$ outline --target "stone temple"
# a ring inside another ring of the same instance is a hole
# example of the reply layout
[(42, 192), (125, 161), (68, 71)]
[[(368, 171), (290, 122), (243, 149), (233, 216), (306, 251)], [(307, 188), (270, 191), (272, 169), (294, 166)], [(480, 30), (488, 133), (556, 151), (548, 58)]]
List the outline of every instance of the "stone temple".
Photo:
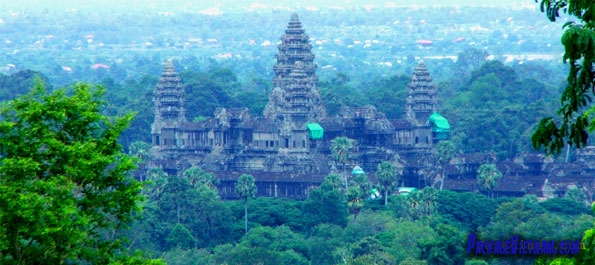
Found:
[[(273, 89), (269, 96), (269, 101), (262, 116), (251, 114), (247, 108), (221, 108), (216, 110), (212, 118), (198, 122), (186, 121), (184, 90), (180, 79), (171, 61), (166, 63), (155, 91), (154, 105), (155, 119), (152, 125), (152, 161), (150, 166), (160, 168), (170, 175), (180, 175), (188, 168), (196, 166), (214, 174), (221, 180), (220, 191), (223, 198), (234, 198), (234, 183), (241, 174), (249, 174), (255, 177), (259, 196), (274, 196), (296, 198), (305, 198), (311, 188), (321, 183), (328, 174), (359, 166), (372, 174), (381, 161), (397, 161), (404, 164), (404, 185), (416, 186), (420, 185), (419, 171), (425, 167), (434, 144), (448, 137), (449, 123), (437, 113), (436, 88), (423, 61), (416, 67), (408, 87), (404, 119), (391, 120), (372, 106), (356, 107), (342, 107), (336, 116), (328, 116), (317, 85), (315, 55), (311, 52), (312, 47), (297, 15), (293, 13), (279, 45), (274, 68)], [(338, 164), (331, 158), (331, 141), (337, 137), (347, 137), (356, 141), (346, 165)]]

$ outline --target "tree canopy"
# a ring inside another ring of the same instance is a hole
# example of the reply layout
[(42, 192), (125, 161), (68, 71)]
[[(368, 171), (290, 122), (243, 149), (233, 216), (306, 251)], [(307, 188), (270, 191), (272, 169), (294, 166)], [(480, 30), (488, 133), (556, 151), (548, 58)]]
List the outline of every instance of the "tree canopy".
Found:
[(533, 148), (539, 149), (543, 147), (548, 154), (559, 154), (562, 148), (568, 145), (574, 145), (579, 148), (587, 146), (588, 133), (595, 130), (595, 105), (591, 105), (592, 97), (595, 93), (595, 71), (592, 66), (595, 61), (595, 3), (591, 1), (561, 0), (535, 0), (540, 3), (541, 11), (545, 13), (548, 19), (553, 22), (560, 17), (560, 11), (578, 19), (580, 23), (570, 21), (564, 24), (565, 31), (561, 39), (565, 51), (563, 59), (570, 67), (567, 79), (567, 84), (560, 98), (562, 106), (558, 109), (557, 114), (561, 116), (561, 120), (555, 120), (552, 116), (542, 119), (532, 137)]
[(70, 95), (65, 88), (48, 93), (39, 79), (30, 93), (0, 106), (0, 263), (7, 264), (102, 264), (134, 261), (124, 254), (123, 244), (126, 240), (119, 231), (126, 229), (140, 210), (139, 203), (142, 199), (141, 185), (128, 174), (134, 168), (134, 159), (121, 152), (122, 148), (117, 142), (118, 137), (128, 126), (133, 115), (112, 119), (101, 114), (103, 87), (80, 83), (74, 86)]

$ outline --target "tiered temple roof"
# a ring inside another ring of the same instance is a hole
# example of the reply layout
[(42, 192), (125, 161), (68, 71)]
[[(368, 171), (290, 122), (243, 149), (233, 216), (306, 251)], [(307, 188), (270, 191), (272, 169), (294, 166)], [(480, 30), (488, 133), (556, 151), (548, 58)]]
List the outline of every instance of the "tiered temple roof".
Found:
[(429, 117), (437, 110), (437, 104), (436, 95), (437, 93), (435, 85), (433, 83), (428, 70), (422, 60), (415, 69), (408, 87), (409, 88), (406, 108), (408, 117), (413, 120), (419, 125), (425, 125), (428, 121)]
[(283, 77), (287, 77), (292, 71), (296, 62), (301, 61), (304, 66), (305, 73), (309, 76), (313, 76), (317, 67), (313, 62), (315, 55), (311, 52), (312, 46), (309, 42), (309, 36), (305, 34), (305, 31), (302, 27), (297, 14), (293, 14), (285, 32), (281, 37), (281, 43), (278, 47), (278, 54), (276, 55), (277, 63), (273, 68), (275, 72), (275, 77), (273, 81), (274, 86), (279, 87), (283, 87), (282, 80)]
[(311, 50), (313, 48), (309, 42), (309, 38), (302, 27), (297, 14), (293, 14), (284, 35), (281, 36), (281, 42), (278, 47), (277, 62), (273, 68), (275, 72), (275, 76), (273, 80), (274, 89), (271, 94), (265, 111), (264, 116), (270, 119), (281, 120), (292, 123), (292, 127), (296, 129), (304, 129), (305, 123), (318, 121), (326, 116), (326, 110), (317, 87), (317, 79), (315, 72), (317, 67), (313, 61), (315, 57)]
[(164, 120), (176, 120), (181, 121), (185, 120), (184, 93), (183, 85), (177, 73), (172, 61), (167, 61), (164, 66), (159, 82), (156, 87), (155, 102), (155, 116)]
[(154, 101), (154, 112), (155, 116), (151, 129), (153, 147), (156, 149), (167, 148), (174, 148), (177, 144), (177, 140), (175, 136), (175, 131), (182, 127), (186, 121), (185, 116), (186, 113), (184, 105), (184, 91), (183, 86), (174, 66), (172, 61), (166, 61), (162, 74), (155, 90)]

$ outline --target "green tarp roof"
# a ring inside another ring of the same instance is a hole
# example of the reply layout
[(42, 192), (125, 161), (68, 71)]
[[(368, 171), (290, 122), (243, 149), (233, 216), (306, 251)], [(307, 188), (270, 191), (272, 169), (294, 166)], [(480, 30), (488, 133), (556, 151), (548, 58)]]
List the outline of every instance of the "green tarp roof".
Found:
[(366, 172), (359, 166), (357, 166), (353, 168), (352, 173), (354, 175), (362, 174), (366, 174)]
[(432, 131), (435, 132), (449, 132), (450, 130), (450, 126), (447, 119), (442, 116), (439, 113), (435, 112), (429, 117), (429, 120), (432, 125)]
[(322, 139), (324, 134), (324, 130), (323, 129), (318, 123), (308, 123), (306, 126), (307, 128), (310, 132), (310, 138), (315, 139)]

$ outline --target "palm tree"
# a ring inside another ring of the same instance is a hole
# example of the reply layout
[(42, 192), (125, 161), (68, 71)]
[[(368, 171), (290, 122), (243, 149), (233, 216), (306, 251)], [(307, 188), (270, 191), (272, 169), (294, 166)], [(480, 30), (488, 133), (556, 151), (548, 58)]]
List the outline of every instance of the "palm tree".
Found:
[(493, 198), (493, 190), (497, 185), (498, 180), (502, 177), (502, 173), (497, 169), (495, 164), (484, 164), (480, 166), (478, 172), (477, 179), (480, 190), (489, 192), (491, 198)]
[(442, 141), (437, 145), (436, 152), (437, 150), (436, 157), (441, 167), (442, 174), (441, 178), (440, 191), (441, 189), (442, 191), (445, 178), (445, 169), (446, 165), (450, 162), (455, 151), (455, 147), (453, 143), (450, 141)]
[(216, 178), (214, 174), (208, 173), (204, 171), (198, 167), (191, 167), (184, 172), (183, 175), (189, 182), (193, 187), (197, 188), (201, 185), (204, 185), (211, 189), (216, 189), (216, 186), (219, 185), (219, 179)]
[(370, 183), (366, 174), (357, 174), (350, 183), (350, 185), (346, 191), (346, 195), (348, 203), (348, 207), (354, 215), (354, 222), (357, 218), (357, 217), (364, 205), (364, 199), (370, 195), (371, 187), (371, 183)]
[(410, 217), (414, 220), (421, 218), (423, 216), (430, 216), (436, 207), (437, 194), (436, 189), (431, 187), (427, 187), (420, 191), (410, 193), (406, 199), (408, 206), (408, 210)]
[(238, 194), (245, 202), (245, 233), (249, 232), (248, 231), (248, 199), (255, 196), (257, 189), (253, 176), (245, 174), (242, 174), (239, 179), (235, 186), (235, 189)]
[(356, 187), (352, 186), (346, 191), (347, 203), (348, 208), (354, 215), (354, 221), (356, 220), (359, 213), (363, 207), (363, 194), (361, 190)]
[[(152, 168), (146, 171), (146, 180), (148, 184), (147, 190), (148, 194), (147, 194), (150, 198), (154, 200), (158, 200), (163, 195), (164, 189), (168, 182), (168, 176), (162, 169), (158, 168)], [(145, 191), (145, 187), (143, 184), (143, 194)]]
[(424, 208), (426, 216), (430, 216), (435, 209), (436, 207), (437, 192), (434, 188), (430, 187), (426, 188), (421, 192), (422, 196), (422, 200), (424, 204)]
[(345, 170), (346, 163), (349, 159), (350, 155), (350, 151), (354, 144), (354, 140), (346, 137), (338, 137), (330, 141), (332, 142), (330, 147), (332, 158), (338, 163), (343, 164), (343, 175), (344, 179), (345, 189), (346, 191), (348, 189), (348, 185), (347, 176)]
[(413, 192), (407, 196), (406, 200), (408, 207), (407, 209), (410, 216), (412, 220), (416, 220), (421, 217), (421, 216), (425, 211), (424, 203), (422, 197), (421, 192)]
[(378, 163), (378, 168), (376, 174), (380, 187), (381, 186), (384, 193), (384, 205), (387, 206), (387, 200), (388, 194), (391, 189), (396, 183), (396, 169), (390, 162), (385, 161), (379, 164)]
[(143, 178), (146, 173), (145, 168), (145, 162), (149, 160), (150, 160), (150, 153), (151, 145), (148, 143), (140, 141), (135, 141), (129, 145), (129, 154), (134, 157), (138, 158), (137, 159), (136, 163), (138, 164), (140, 179), (141, 183), (145, 180)]

